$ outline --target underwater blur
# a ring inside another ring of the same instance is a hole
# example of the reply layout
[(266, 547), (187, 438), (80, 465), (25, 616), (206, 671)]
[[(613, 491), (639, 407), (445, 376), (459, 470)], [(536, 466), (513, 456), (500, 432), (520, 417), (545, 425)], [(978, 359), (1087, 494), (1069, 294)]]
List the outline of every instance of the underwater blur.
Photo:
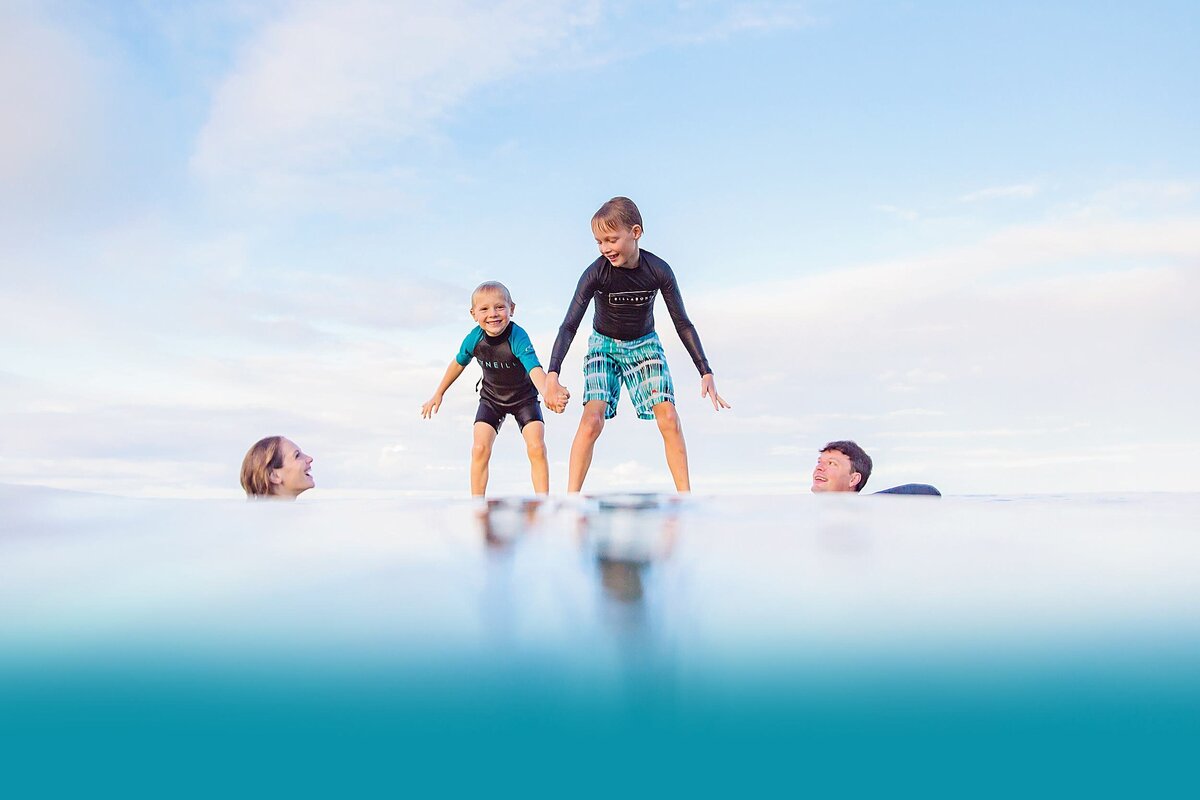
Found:
[(464, 792), (512, 782), (538, 793), (608, 794), (627, 781), (631, 791), (765, 792), (781, 789), (877, 793), (912, 786), (951, 795), (1033, 791), (1178, 792), (1192, 778), (1186, 766), (1200, 730), (1200, 494), (925, 497), (834, 495), (705, 498), (639, 494), (560, 499), (303, 501), (291, 504), (135, 499), (0, 486), (0, 733), (16, 784), (64, 794), (115, 786), (134, 794), (284, 791), (363, 792), (374, 789)]

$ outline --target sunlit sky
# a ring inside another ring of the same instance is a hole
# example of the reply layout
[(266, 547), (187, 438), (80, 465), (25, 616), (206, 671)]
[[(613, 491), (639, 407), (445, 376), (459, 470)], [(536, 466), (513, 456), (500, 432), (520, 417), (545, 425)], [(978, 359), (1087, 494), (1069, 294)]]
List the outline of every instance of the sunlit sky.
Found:
[[(292, 2), (103, 3), (3, 1), (0, 12), (0, 271), (0, 481), (137, 496), (240, 496), (236, 473), (247, 446), (265, 434), (287, 434), (314, 457), (315, 497), (402, 493), (466, 495), (477, 366), (468, 367), (432, 421), (418, 414), (468, 330), (469, 291), (483, 279), (503, 280), (544, 363), (580, 272), (596, 256), (588, 218), (611, 195), (632, 196), (645, 216), (644, 246), (672, 263), (730, 411), (714, 412), (660, 302), (657, 319), (675, 377), (697, 493), (806, 491), (818, 448), (830, 439), (855, 438), (876, 460), (868, 490), (906, 482), (932, 482), (948, 493), (1196, 490), (1200, 321), (1200, 7), (1196, 4), (877, 2)], [(624, 400), (599, 443), (587, 490), (670, 489), (659, 436)], [(491, 468), (493, 493), (529, 492), (528, 464), (514, 424), (501, 430)], [(579, 404), (546, 420), (553, 492), (562, 493)], [(565, 363), (562, 381), (580, 397), (584, 328)]]

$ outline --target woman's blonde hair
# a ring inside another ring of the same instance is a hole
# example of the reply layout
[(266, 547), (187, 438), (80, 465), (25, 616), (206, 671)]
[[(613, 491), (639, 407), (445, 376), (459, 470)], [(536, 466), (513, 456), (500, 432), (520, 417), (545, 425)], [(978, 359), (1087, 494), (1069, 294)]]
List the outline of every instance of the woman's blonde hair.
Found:
[(274, 486), (270, 480), (270, 472), (283, 466), (282, 436), (270, 436), (259, 440), (248, 451), (243, 459), (240, 478), (242, 486), (248, 497), (261, 497), (273, 494)]

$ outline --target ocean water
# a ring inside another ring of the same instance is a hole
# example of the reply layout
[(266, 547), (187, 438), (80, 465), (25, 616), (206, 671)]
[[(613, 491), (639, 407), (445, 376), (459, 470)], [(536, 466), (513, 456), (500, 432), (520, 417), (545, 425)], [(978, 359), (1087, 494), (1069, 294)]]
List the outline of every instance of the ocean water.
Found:
[(113, 790), (132, 795), (468, 793), (505, 790), (529, 794), (891, 794), (901, 790), (956, 796), (1081, 793), (1192, 796), (1199, 787), (1193, 763), (1200, 731), (1200, 494), (943, 497), (609, 495), (580, 499), (299, 501), (294, 504), (132, 499), (0, 486), (0, 736), (9, 786), (38, 795)]

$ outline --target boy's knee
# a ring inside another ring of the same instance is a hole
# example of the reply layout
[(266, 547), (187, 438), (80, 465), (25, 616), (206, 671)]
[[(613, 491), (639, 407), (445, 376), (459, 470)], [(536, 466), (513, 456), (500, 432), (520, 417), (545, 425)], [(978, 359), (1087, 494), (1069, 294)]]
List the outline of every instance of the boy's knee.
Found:
[(592, 439), (598, 438), (604, 426), (604, 418), (602, 412), (585, 411), (580, 423), (580, 433)]
[(673, 405), (663, 403), (654, 407), (655, 419), (659, 429), (663, 434), (678, 433), (680, 430), (680, 424), (677, 412)]
[(532, 460), (541, 460), (545, 458), (546, 454), (546, 447), (543, 441), (539, 440), (527, 441), (527, 451), (528, 457)]
[(492, 448), (491, 444), (487, 443), (476, 442), (472, 445), (471, 452), (472, 458), (476, 460), (485, 460), (490, 458)]

